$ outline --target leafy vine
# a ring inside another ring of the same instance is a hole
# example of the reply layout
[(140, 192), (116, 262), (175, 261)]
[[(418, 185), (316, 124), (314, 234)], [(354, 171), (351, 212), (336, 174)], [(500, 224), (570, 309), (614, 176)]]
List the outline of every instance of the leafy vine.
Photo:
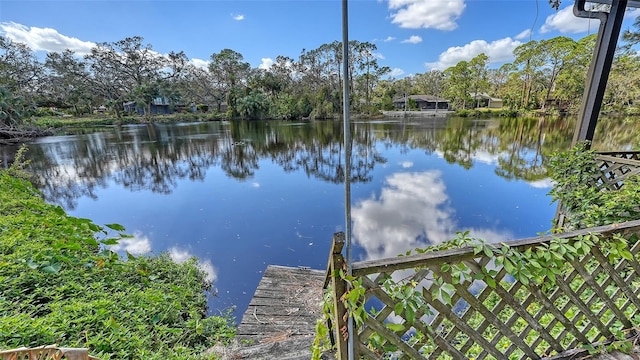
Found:
[[(464, 262), (456, 263), (443, 263), (433, 275), (430, 296), (449, 306), (453, 306), (452, 298), (456, 290), (455, 285), (469, 284), (476, 280), (483, 281), (490, 289), (498, 286), (496, 278), (501, 268), (515, 280), (524, 285), (535, 284), (546, 292), (555, 289), (557, 278), (570, 271), (571, 262), (582, 258), (591, 252), (593, 247), (597, 245), (612, 265), (621, 258), (629, 260), (633, 259), (627, 239), (620, 235), (605, 237), (590, 233), (571, 238), (554, 237), (550, 241), (522, 249), (503, 243), (489, 243), (484, 240), (470, 237), (468, 232), (459, 232), (455, 238), (448, 242), (408, 252), (400, 256), (405, 256), (466, 247), (472, 247), (474, 255), (487, 257), (493, 259), (474, 273)], [(417, 281), (410, 276), (395, 281), (389, 274), (379, 286), (395, 303), (393, 312), (404, 319), (404, 323), (386, 323), (386, 328), (394, 332), (403, 333), (410, 327), (414, 327), (415, 333), (407, 342), (420, 344), (426, 335), (418, 328), (422, 328), (431, 334), (436, 331), (422, 321), (419, 326), (414, 326), (421, 317), (433, 314)], [(366, 289), (362, 284), (362, 280), (340, 271), (335, 275), (349, 284), (349, 289), (340, 300), (354, 320), (357, 329), (362, 325), (368, 316), (376, 317), (376, 309), (366, 310), (364, 301)], [(325, 340), (329, 332), (336, 329), (329, 329), (326, 324), (331, 315), (334, 289), (328, 288), (325, 293), (324, 319), (318, 322), (316, 337), (313, 347), (314, 359), (319, 359), (322, 352), (327, 350), (331, 347)], [(383, 354), (398, 350), (386, 341), (378, 334), (374, 332), (367, 341), (369, 347), (372, 351)], [(626, 349), (625, 345), (617, 345), (621, 349)], [(341, 336), (347, 336), (341, 328)], [(633, 242), (638, 240), (634, 237), (630, 237)], [(415, 271), (424, 270), (417, 267)]]

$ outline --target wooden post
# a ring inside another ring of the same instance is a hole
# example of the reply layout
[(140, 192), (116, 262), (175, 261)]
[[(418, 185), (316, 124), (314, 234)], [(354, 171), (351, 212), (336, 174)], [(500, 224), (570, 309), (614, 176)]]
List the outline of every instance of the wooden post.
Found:
[(333, 298), (333, 319), (336, 326), (336, 340), (337, 351), (336, 355), (338, 360), (348, 360), (347, 332), (347, 312), (342, 299), (347, 289), (347, 285), (345, 281), (341, 279), (339, 274), (341, 270), (346, 274), (346, 266), (344, 258), (342, 254), (342, 250), (345, 243), (345, 236), (343, 232), (334, 233), (327, 269), (329, 273), (325, 285), (326, 286), (330, 277), (333, 287), (334, 294)]

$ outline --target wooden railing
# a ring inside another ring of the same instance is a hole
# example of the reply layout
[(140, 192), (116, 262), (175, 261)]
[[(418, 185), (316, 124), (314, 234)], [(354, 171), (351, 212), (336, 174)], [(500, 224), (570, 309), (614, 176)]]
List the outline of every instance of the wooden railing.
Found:
[[(612, 338), (621, 329), (632, 329), (638, 325), (640, 314), (640, 233), (640, 220), (626, 223), (516, 241), (499, 245), (525, 253), (529, 249), (536, 251), (559, 241), (571, 246), (585, 246), (574, 242), (594, 234), (600, 240), (577, 256), (567, 254), (554, 281), (517, 281), (495, 258), (470, 247), (371, 261), (356, 262), (352, 266), (352, 282), (367, 289), (360, 302), (368, 311), (354, 332), (354, 359), (387, 359), (392, 353), (394, 358), (417, 359), (538, 359), (578, 347), (582, 344), (591, 344)], [(338, 234), (335, 238), (328, 265), (334, 300), (331, 317), (340, 360), (347, 359), (346, 338), (346, 311), (343, 301), (348, 293), (347, 282), (337, 272), (345, 267), (341, 253), (343, 236)], [(608, 241), (616, 233), (629, 241), (627, 256), (613, 256)], [(450, 269), (461, 266), (470, 271), (466, 279), (459, 277)], [(394, 284), (411, 285), (409, 293), (398, 292)], [(408, 319), (406, 307), (419, 309)], [(407, 296), (412, 297), (413, 304), (407, 303)]]

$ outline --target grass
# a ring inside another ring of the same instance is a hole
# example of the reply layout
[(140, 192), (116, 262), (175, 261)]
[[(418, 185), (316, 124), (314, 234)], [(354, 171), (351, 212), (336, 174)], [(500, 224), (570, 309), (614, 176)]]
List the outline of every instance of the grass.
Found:
[(58, 344), (63, 347), (87, 347), (92, 355), (105, 359), (209, 359), (214, 355), (203, 355), (206, 349), (216, 344), (228, 342), (235, 334), (235, 325), (230, 315), (206, 317), (206, 292), (212, 285), (205, 280), (205, 273), (198, 268), (196, 259), (180, 264), (175, 263), (165, 254), (153, 257), (139, 257), (129, 256), (125, 259), (106, 249), (105, 245), (115, 243), (125, 229), (116, 224), (98, 226), (89, 220), (68, 216), (62, 208), (45, 203), (29, 182), (13, 175), (21, 175), (22, 171), (15, 166), (10, 169), (0, 171), (0, 349)]

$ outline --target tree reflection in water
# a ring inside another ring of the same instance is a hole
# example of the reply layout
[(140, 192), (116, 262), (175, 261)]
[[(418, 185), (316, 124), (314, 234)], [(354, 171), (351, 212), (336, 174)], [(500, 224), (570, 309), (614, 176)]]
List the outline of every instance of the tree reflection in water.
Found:
[[(95, 189), (106, 187), (111, 181), (132, 191), (147, 190), (164, 194), (172, 193), (180, 179), (203, 181), (209, 168), (218, 167), (228, 176), (243, 181), (253, 177), (262, 160), (269, 159), (287, 172), (303, 171), (308, 176), (332, 183), (342, 183), (344, 179), (342, 124), (336, 121), (296, 122), (263, 121), (255, 122), (239, 121), (226, 124), (216, 122), (178, 125), (152, 124), (117, 128), (89, 134), (45, 138), (30, 144), (27, 156), (31, 161), (28, 169), (35, 174), (35, 182), (47, 200), (73, 210), (77, 198), (85, 196), (95, 199)], [(569, 148), (573, 129), (573, 121), (564, 119), (506, 119), (474, 120), (454, 118), (413, 118), (373, 122), (357, 121), (352, 125), (353, 154), (351, 174), (353, 183), (370, 182), (376, 165), (386, 164), (383, 148), (393, 146), (440, 154), (448, 163), (457, 164), (466, 169), (473, 167), (475, 161), (497, 163), (496, 174), (504, 178), (540, 181), (547, 177), (546, 160), (552, 152)], [(602, 143), (609, 149), (615, 142), (620, 149), (633, 147), (637, 137), (624, 138), (622, 144), (611, 138), (613, 134), (630, 134), (629, 122), (609, 121), (600, 123), (608, 128)], [(0, 157), (5, 165), (11, 158), (15, 148), (3, 147)], [(593, 146), (598, 149), (598, 137)]]

